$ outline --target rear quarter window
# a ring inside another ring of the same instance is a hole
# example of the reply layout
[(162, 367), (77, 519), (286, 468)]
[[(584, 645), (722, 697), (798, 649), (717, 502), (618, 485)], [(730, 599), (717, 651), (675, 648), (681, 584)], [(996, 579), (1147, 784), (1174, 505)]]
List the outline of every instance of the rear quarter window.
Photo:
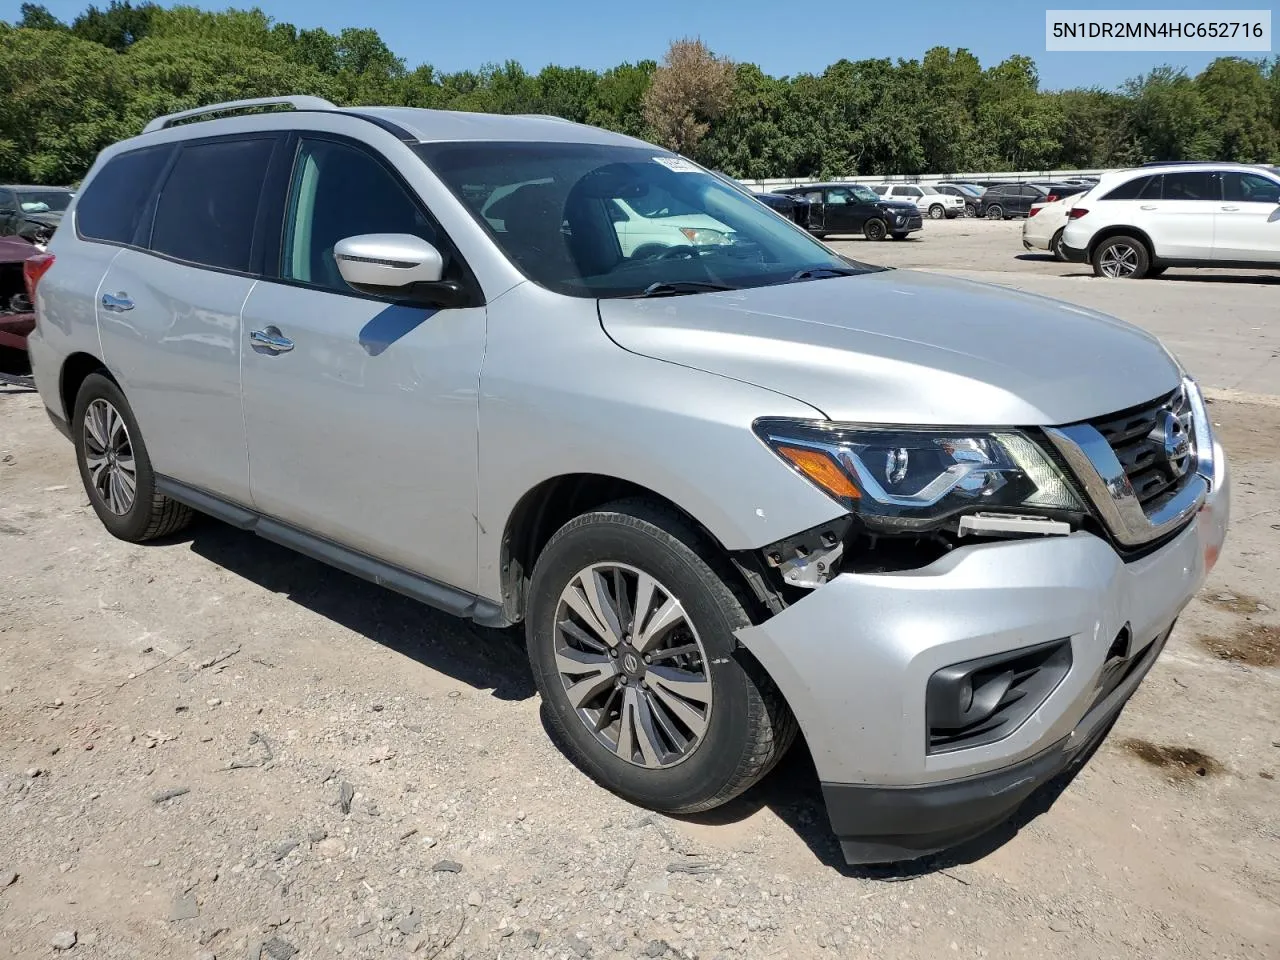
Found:
[(122, 244), (134, 244), (144, 211), (148, 206), (159, 177), (174, 152), (172, 144), (127, 152), (112, 157), (82, 191), (75, 213), (77, 229), (82, 238)]

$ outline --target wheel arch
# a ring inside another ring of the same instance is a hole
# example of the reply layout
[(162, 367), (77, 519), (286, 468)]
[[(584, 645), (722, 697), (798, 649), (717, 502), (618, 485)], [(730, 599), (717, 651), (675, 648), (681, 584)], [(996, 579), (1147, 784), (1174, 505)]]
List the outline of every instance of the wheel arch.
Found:
[[(712, 532), (689, 511), (668, 497), (639, 483), (599, 473), (568, 473), (545, 479), (527, 491), (516, 503), (507, 518), (500, 543), (500, 567), (504, 616), (510, 622), (518, 622), (524, 617), (528, 583), (537, 558), (554, 533), (575, 517), (620, 499), (643, 498), (675, 511), (688, 521), (712, 547), (731, 560), (732, 555)], [(754, 586), (738, 571), (742, 586), (755, 597)]]
[(1088, 251), (1088, 261), (1092, 262), (1098, 247), (1107, 240), (1117, 236), (1128, 236), (1140, 241), (1145, 246), (1150, 264), (1154, 266), (1157, 262), (1154, 246), (1148, 233), (1140, 228), (1122, 225), (1113, 225), (1098, 230), (1090, 240)]
[(62, 363), (59, 379), (59, 397), (62, 404), (64, 417), (69, 425), (73, 415), (76, 398), (85, 379), (93, 373), (101, 373), (120, 385), (103, 362), (92, 354), (84, 351), (78, 351), (69, 355)]

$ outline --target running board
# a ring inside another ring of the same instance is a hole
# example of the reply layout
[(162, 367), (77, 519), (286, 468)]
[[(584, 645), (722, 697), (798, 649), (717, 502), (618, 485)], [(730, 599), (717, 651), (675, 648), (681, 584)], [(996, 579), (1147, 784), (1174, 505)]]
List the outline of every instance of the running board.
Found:
[(499, 604), (433, 580), (302, 530), (168, 477), (156, 475), (156, 485), (159, 492), (194, 509), (365, 580), (369, 581), (456, 616), (469, 618), (483, 626), (502, 627), (510, 625)]

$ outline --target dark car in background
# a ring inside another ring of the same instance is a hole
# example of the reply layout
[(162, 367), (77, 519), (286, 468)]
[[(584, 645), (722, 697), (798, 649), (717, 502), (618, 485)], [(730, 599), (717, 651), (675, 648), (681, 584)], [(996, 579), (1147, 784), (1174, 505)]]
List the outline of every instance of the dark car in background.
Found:
[(712, 170), (711, 173), (729, 185), (743, 192), (787, 218), (807, 228), (808, 222), (808, 204), (799, 198), (776, 193), (757, 193), (739, 181), (720, 171)]
[(59, 224), (74, 195), (74, 190), (66, 187), (19, 185), (0, 185), (0, 236), (18, 236), (28, 241), (42, 246), (46, 244)]
[(976, 217), (979, 202), (986, 188), (977, 184), (965, 182), (949, 182), (932, 185), (941, 193), (960, 197), (965, 201), (964, 216), (969, 217)]
[(910, 233), (922, 229), (923, 219), (918, 207), (913, 203), (883, 199), (864, 184), (832, 183), (817, 183), (776, 190), (777, 194), (801, 200), (807, 205), (809, 231), (820, 238), (830, 235), (862, 233), (868, 240), (905, 239)]
[(24, 265), (29, 258), (40, 252), (32, 243), (15, 236), (0, 236), (0, 382), (13, 382), (5, 374), (26, 374), (29, 369), (27, 358), (27, 339), (36, 322), (24, 279)]
[(1084, 192), (1089, 188), (1086, 184), (1058, 182), (997, 183), (986, 190), (978, 204), (977, 215), (988, 219), (999, 220), (1028, 216), (1032, 205), (1039, 203), (1050, 203), (1062, 198)]

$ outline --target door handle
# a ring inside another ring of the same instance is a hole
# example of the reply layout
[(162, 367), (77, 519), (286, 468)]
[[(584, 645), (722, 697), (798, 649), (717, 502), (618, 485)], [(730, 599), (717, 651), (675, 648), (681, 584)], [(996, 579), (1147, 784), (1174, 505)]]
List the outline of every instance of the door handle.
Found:
[(1154, 205), (1141, 205), (1139, 209), (1146, 211), (1156, 210), (1158, 208)]
[(251, 344), (256, 347), (261, 347), (276, 353), (288, 352), (294, 348), (294, 342), (290, 339), (283, 336), (274, 328), (268, 328), (268, 330), (252, 331), (249, 336)]
[(1229, 205), (1225, 205), (1220, 208), (1224, 211), (1234, 212), (1239, 210), (1238, 206)]
[(101, 304), (105, 310), (116, 312), (121, 312), (132, 310), (136, 304), (129, 298), (127, 294), (122, 291), (118, 295), (107, 294), (103, 294), (101, 298)]

